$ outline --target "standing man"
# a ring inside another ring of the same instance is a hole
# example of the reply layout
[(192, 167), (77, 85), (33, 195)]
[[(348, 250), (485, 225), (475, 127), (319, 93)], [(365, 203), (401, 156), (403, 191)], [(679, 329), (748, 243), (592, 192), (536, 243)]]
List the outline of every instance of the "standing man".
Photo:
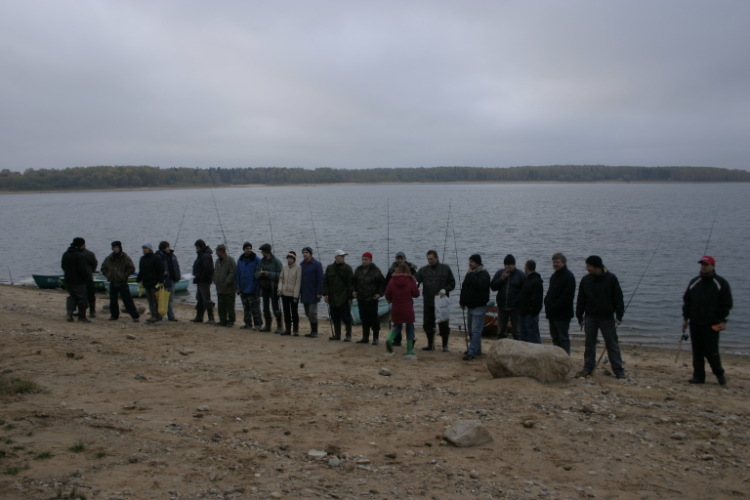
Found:
[(181, 272), (178, 261), (168, 241), (161, 241), (156, 254), (162, 261), (162, 265), (164, 269), (164, 287), (169, 293), (167, 317), (169, 321), (177, 321), (174, 312), (173, 306), (175, 286), (181, 278)]
[(543, 281), (540, 275), (536, 271), (536, 264), (534, 260), (528, 260), (525, 264), (524, 271), (527, 277), (524, 281), (520, 292), (518, 309), (519, 313), (519, 332), (520, 340), (526, 342), (542, 344), (539, 329), (539, 314), (542, 308), (543, 302)]
[(352, 325), (351, 308), (353, 289), (353, 272), (351, 267), (345, 263), (345, 257), (347, 253), (339, 249), (335, 251), (335, 262), (327, 266), (325, 272), (323, 282), (323, 296), (329, 307), (329, 314), (335, 330), (329, 340), (336, 341), (341, 341), (341, 322), (345, 325), (345, 342), (351, 342)]
[(270, 332), (272, 322), (271, 309), (276, 320), (277, 326), (275, 333), (282, 333), (282, 319), (279, 302), (278, 289), (278, 282), (282, 268), (280, 260), (275, 257), (272, 252), (272, 245), (265, 243), (259, 247), (263, 256), (256, 270), (255, 278), (258, 281), (260, 294), (263, 304), (263, 313), (265, 322), (263, 328), (259, 331), (266, 332)]
[(213, 303), (211, 300), (211, 292), (210, 288), (213, 281), (214, 268), (212, 256), (213, 252), (201, 238), (195, 241), (196, 258), (193, 264), (193, 283), (197, 285), (196, 300), (196, 317), (190, 321), (195, 322), (203, 322), (204, 312), (208, 311), (208, 320), (209, 324), (214, 324)]
[(114, 321), (119, 318), (120, 310), (118, 300), (118, 295), (122, 300), (126, 310), (132, 318), (134, 322), (138, 322), (140, 316), (132, 298), (128, 282), (129, 276), (135, 273), (135, 267), (133, 261), (127, 254), (122, 251), (122, 245), (120, 241), (113, 241), (111, 245), (112, 252), (104, 261), (101, 267), (101, 272), (109, 280), (110, 310), (110, 321)]
[[(421, 350), (426, 351), (431, 351), (435, 349), (434, 345), (435, 335), (435, 298), (439, 293), (441, 289), (444, 289), (447, 295), (455, 288), (455, 280), (452, 271), (449, 266), (439, 262), (438, 253), (434, 250), (429, 250), (426, 254), (428, 264), (419, 269), (416, 277), (418, 284), (422, 284), (423, 306), (423, 327), (427, 337), (428, 345)], [(446, 338), (449, 333), (449, 327), (447, 323), (441, 323), (441, 336)]]
[(87, 323), (91, 321), (86, 318), (86, 313), (88, 305), (86, 284), (91, 277), (92, 271), (83, 252), (85, 245), (85, 240), (80, 237), (76, 237), (62, 257), (61, 264), (64, 274), (65, 286), (69, 294), (66, 301), (67, 321), (74, 322), (74, 311), (78, 308), (78, 320)]
[(498, 339), (507, 338), (507, 329), (508, 323), (510, 321), (513, 339), (519, 340), (519, 315), (518, 306), (521, 288), (525, 279), (525, 274), (520, 270), (516, 268), (516, 262), (515, 257), (511, 254), (507, 254), (504, 260), (504, 269), (497, 271), (491, 282), (491, 289), (498, 292), (496, 298), (496, 303), (498, 311)]
[(625, 374), (616, 329), (617, 325), (621, 324), (624, 313), (623, 294), (617, 277), (604, 267), (601, 257), (593, 255), (586, 258), (586, 266), (588, 273), (580, 282), (577, 301), (576, 314), (580, 327), (585, 330), (585, 341), (584, 364), (583, 369), (576, 374), (577, 378), (590, 376), (596, 366), (596, 346), (598, 333), (600, 329), (604, 339), (609, 359), (615, 375), (618, 379), (625, 379)]
[(719, 338), (720, 332), (726, 329), (727, 318), (733, 306), (733, 300), (729, 283), (715, 272), (715, 259), (710, 256), (704, 256), (698, 261), (700, 265), (700, 274), (691, 280), (683, 297), (683, 333), (689, 326), (693, 357), (693, 375), (688, 383), (695, 384), (705, 384), (705, 359), (721, 386), (726, 385), (727, 381), (724, 370), (721, 363), (719, 351)]
[(357, 299), (359, 312), (362, 325), (362, 338), (356, 343), (363, 344), (368, 344), (371, 330), (373, 337), (372, 345), (378, 345), (379, 339), (380, 320), (378, 313), (378, 302), (385, 289), (385, 279), (381, 271), (372, 261), (372, 253), (366, 251), (362, 256), (362, 264), (354, 270), (353, 287), (353, 297)]
[(565, 255), (561, 253), (555, 253), (552, 257), (552, 265), (554, 272), (550, 278), (548, 291), (544, 301), (546, 317), (548, 318), (550, 334), (554, 345), (560, 347), (570, 354), (570, 344), (569, 329), (570, 321), (574, 316), (574, 299), (576, 283), (573, 273), (567, 268)]
[(236, 318), (235, 307), (236, 276), (237, 267), (234, 258), (228, 255), (224, 244), (221, 244), (216, 247), (216, 252), (217, 258), (214, 265), (214, 281), (217, 294), (219, 325), (226, 327), (233, 327)]
[(237, 263), (236, 282), (237, 293), (239, 293), (242, 302), (244, 313), (244, 324), (240, 329), (251, 329), (260, 330), (262, 323), (260, 311), (260, 303), (258, 293), (258, 284), (254, 274), (261, 259), (253, 252), (253, 248), (250, 242), (243, 243), (243, 253), (239, 258)]
[(318, 304), (323, 294), (323, 271), (322, 264), (317, 260), (313, 258), (313, 252), (311, 247), (304, 247), (302, 251), (303, 260), (301, 264), (301, 281), (300, 300), (302, 301), (305, 314), (310, 323), (311, 331), (304, 337), (313, 338), (318, 338)]
[(86, 248), (85, 243), (82, 248), (82, 251), (85, 257), (90, 270), (92, 274), (89, 277), (86, 284), (87, 298), (90, 318), (96, 318), (96, 291), (92, 273), (95, 273), (98, 265), (98, 261), (94, 253)]
[(137, 281), (142, 284), (145, 290), (150, 312), (150, 317), (146, 322), (153, 323), (161, 321), (162, 317), (158, 310), (158, 301), (156, 295), (156, 287), (164, 282), (164, 271), (161, 259), (153, 252), (153, 245), (149, 242), (142, 244), (143, 255), (140, 260), (139, 265), (139, 269)]
[[(407, 261), (404, 252), (400, 251), (396, 253), (394, 261), (388, 270), (386, 275), (384, 288), (387, 288), (389, 282), (392, 276), (396, 271), (397, 267), (402, 263), (406, 264), (412, 276), (416, 279), (418, 269), (416, 265)], [(392, 343), (392, 346), (401, 346), (402, 340), (402, 335), (399, 330)]]
[(469, 257), (468, 268), (460, 292), (460, 306), (462, 310), (467, 310), (467, 325), (471, 340), (466, 353), (463, 358), (464, 361), (471, 361), (481, 354), (481, 337), (490, 294), (490, 277), (488, 272), (483, 268), (481, 256), (478, 254), (474, 254)]

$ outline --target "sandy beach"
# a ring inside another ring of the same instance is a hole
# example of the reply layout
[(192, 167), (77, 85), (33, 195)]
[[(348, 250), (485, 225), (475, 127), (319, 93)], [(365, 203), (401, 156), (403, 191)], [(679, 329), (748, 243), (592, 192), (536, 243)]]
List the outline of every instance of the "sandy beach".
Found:
[[(64, 321), (65, 292), (0, 285), (0, 377), (35, 382), (44, 390), (38, 393), (0, 395), (0, 499), (84, 498), (89, 499), (296, 498), (372, 499), (661, 498), (747, 498), (750, 494), (750, 400), (750, 359), (726, 354), (723, 358), (729, 383), (721, 388), (711, 376), (705, 385), (691, 386), (689, 344), (675, 363), (677, 351), (622, 345), (629, 380), (616, 380), (604, 366), (590, 379), (571, 378), (582, 364), (582, 345), (574, 344), (572, 376), (563, 383), (543, 384), (528, 378), (493, 379), (482, 360), (462, 362), (463, 339), (453, 334), (449, 353), (418, 351), (418, 361), (403, 360), (403, 348), (388, 356), (385, 347), (328, 341), (328, 325), (323, 323), (321, 338), (290, 337), (191, 323), (192, 307), (178, 305), (178, 322), (134, 323), (126, 316), (112, 322), (103, 311), (89, 324)], [(458, 449), (441, 439), (445, 428), (463, 419), (480, 420), (494, 438), (492, 444)], [(424, 333), (417, 328), (418, 343), (424, 346)], [(307, 321), (301, 318), (302, 333), (307, 333)]]

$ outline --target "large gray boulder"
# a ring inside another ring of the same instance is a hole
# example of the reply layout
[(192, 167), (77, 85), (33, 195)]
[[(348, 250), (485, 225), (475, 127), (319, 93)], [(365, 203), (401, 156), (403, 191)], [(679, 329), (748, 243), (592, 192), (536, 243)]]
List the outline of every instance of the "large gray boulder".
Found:
[(572, 364), (569, 355), (560, 347), (549, 345), (543, 345), (507, 339), (500, 339), (490, 348), (487, 354), (487, 367), (494, 378), (507, 377), (527, 377), (535, 379), (543, 383), (564, 381), (572, 368)]
[(483, 427), (480, 421), (474, 420), (459, 420), (447, 429), (444, 434), (444, 439), (451, 444), (458, 447), (468, 447), (479, 446), (493, 441), (492, 437), (485, 427)]

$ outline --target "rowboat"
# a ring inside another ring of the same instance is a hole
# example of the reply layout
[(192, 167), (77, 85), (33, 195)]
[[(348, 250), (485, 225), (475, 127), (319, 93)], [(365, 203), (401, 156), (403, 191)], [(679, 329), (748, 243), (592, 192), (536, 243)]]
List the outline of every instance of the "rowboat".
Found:
[[(108, 282), (106, 277), (100, 273), (93, 273), (92, 277), (94, 284), (94, 290), (97, 292), (104, 292), (108, 290)], [(65, 287), (65, 280), (63, 275), (59, 277), (60, 286)]]
[[(386, 316), (390, 312), (391, 306), (384, 297), (380, 297), (378, 301), (378, 314), (379, 318)], [(361, 319), (360, 317), (357, 299), (352, 299), (351, 309), (352, 323), (355, 325), (361, 325)]]
[[(131, 295), (135, 297), (145, 296), (145, 290), (142, 288), (139, 289), (140, 283), (132, 281), (129, 281), (128, 283)], [(175, 283), (174, 292), (183, 292), (187, 291), (190, 280), (186, 279), (182, 279)]]
[(52, 275), (32, 274), (32, 277), (38, 288), (43, 289), (51, 289), (58, 288), (62, 286), (61, 280), (62, 276), (58, 274)]

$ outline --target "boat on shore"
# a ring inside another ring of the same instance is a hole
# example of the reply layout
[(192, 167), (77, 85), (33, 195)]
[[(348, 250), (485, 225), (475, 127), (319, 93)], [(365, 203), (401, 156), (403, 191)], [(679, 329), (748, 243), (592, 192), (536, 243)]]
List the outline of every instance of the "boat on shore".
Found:
[[(384, 297), (380, 297), (378, 301), (378, 317), (381, 319), (389, 314), (391, 309), (391, 305)], [(357, 299), (352, 299), (351, 310), (352, 321), (353, 325), (361, 325), (361, 319), (360, 317)]]
[[(92, 277), (94, 282), (94, 290), (97, 292), (107, 292), (109, 283), (106, 277), (100, 273), (93, 273)], [(65, 289), (65, 281), (64, 276), (59, 276), (60, 286)], [(31, 276), (36, 276), (35, 274)]]
[[(134, 297), (138, 297), (145, 296), (145, 290), (141, 287), (139, 283), (135, 281), (129, 281), (128, 283), (131, 295)], [(175, 283), (174, 293), (185, 292), (187, 291), (190, 281), (191, 280), (186, 279), (182, 279)]]
[(37, 287), (41, 289), (51, 289), (58, 288), (62, 287), (62, 275), (56, 274), (51, 275), (41, 274), (32, 274), (32, 277)]

